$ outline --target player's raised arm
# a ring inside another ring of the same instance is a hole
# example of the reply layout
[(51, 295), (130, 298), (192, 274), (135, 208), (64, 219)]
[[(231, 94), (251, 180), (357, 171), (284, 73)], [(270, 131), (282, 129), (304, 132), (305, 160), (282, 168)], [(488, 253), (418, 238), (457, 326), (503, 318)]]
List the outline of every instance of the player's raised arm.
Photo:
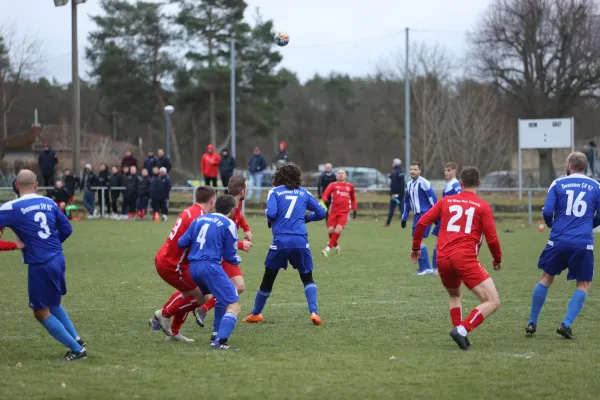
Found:
[(223, 260), (233, 265), (239, 265), (242, 261), (240, 256), (237, 254), (238, 244), (237, 225), (231, 220), (230, 223), (224, 234), (225, 235), (224, 240)]
[(56, 219), (56, 227), (58, 231), (58, 236), (61, 243), (64, 243), (71, 235), (73, 231), (72, 227), (68, 219), (64, 213), (57, 207), (55, 207)]
[(485, 236), (488, 247), (495, 263), (502, 263), (502, 254), (500, 245), (495, 225), (493, 214), (490, 206), (486, 204), (483, 209), (482, 222), (482, 229)]
[(195, 235), (196, 227), (198, 223), (198, 219), (192, 222), (192, 223), (182, 236), (179, 238), (178, 243), (178, 247), (181, 248), (188, 248), (191, 244), (193, 241)]
[(542, 209), (542, 215), (545, 222), (548, 227), (552, 229), (552, 225), (556, 203), (557, 198), (555, 189), (556, 187), (556, 180), (551, 185), (547, 193), (547, 196)]
[(309, 196), (307, 204), (307, 209), (312, 213), (305, 215), (305, 222), (313, 222), (323, 220), (326, 216), (326, 211), (311, 194), (307, 192), (308, 197)]
[(265, 215), (268, 221), (271, 222), (276, 218), (277, 212), (277, 210), (278, 212), (276, 195), (274, 193), (274, 189), (271, 189), (268, 193), (266, 206)]
[(430, 225), (441, 217), (442, 201), (435, 203), (435, 205), (424, 214), (420, 217), (415, 228), (413, 238), (413, 242), (412, 247), (413, 251), (417, 251), (420, 249), (426, 227)]

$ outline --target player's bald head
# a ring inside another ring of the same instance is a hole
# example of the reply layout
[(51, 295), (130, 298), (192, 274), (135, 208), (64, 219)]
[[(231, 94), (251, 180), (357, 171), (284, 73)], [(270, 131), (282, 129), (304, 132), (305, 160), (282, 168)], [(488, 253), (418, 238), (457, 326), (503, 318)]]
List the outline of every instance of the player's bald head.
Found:
[(33, 189), (37, 182), (37, 178), (35, 174), (31, 170), (23, 169), (18, 173), (16, 181), (18, 186), (21, 190), (26, 189)]
[(567, 168), (569, 172), (574, 173), (583, 173), (587, 167), (587, 158), (585, 154), (579, 151), (570, 153), (567, 159)]

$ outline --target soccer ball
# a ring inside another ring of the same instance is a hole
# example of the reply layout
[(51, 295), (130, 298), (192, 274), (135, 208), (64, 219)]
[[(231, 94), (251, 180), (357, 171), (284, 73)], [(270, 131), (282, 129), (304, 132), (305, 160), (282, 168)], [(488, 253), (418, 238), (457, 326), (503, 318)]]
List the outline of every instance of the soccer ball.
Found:
[(281, 47), (286, 46), (289, 42), (289, 35), (286, 33), (281, 32), (277, 32), (274, 37), (274, 40), (277, 45)]

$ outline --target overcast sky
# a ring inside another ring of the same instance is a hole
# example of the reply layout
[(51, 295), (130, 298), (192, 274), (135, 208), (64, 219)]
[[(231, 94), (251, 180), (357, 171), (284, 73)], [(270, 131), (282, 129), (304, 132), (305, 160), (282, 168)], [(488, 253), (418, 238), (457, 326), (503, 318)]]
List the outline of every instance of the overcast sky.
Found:
[[(474, 26), (490, 0), (368, 0), (305, 0), (289, 2), (278, 0), (246, 0), (249, 5), (247, 16), (249, 20), (258, 6), (265, 19), (274, 19), (276, 30), (285, 31), (290, 35), (290, 44), (281, 50), (283, 55), (283, 66), (297, 73), (303, 82), (317, 73), (324, 75), (334, 72), (346, 73), (355, 76), (373, 73), (382, 60), (392, 60), (395, 54), (404, 52), (404, 27), (411, 27), (411, 40), (442, 45), (457, 56), (463, 55), (466, 48), (465, 32)], [(29, 33), (38, 37), (46, 57), (44, 75), (56, 77), (60, 82), (69, 82), (71, 78), (70, 56), (71, 52), (70, 7), (55, 8), (53, 0), (2, 0), (0, 24), (11, 24), (19, 34)], [(84, 57), (88, 33), (96, 28), (87, 15), (95, 15), (101, 12), (98, 0), (90, 0), (79, 7), (79, 27), (80, 75), (86, 79), (89, 68)]]

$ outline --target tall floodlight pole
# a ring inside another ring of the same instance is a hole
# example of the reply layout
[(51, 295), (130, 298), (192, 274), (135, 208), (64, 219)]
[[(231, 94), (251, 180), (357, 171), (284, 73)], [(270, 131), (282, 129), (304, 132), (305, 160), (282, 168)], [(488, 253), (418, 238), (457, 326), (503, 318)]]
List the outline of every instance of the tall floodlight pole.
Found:
[(166, 105), (164, 109), (165, 114), (166, 134), (166, 157), (170, 159), (170, 132), (171, 120), (170, 116), (174, 111), (175, 110), (173, 106), (170, 105)]
[(235, 39), (231, 39), (231, 49), (230, 72), (230, 91), (231, 95), (230, 102), (230, 108), (231, 114), (230, 118), (231, 132), (231, 153), (233, 158), (236, 159), (236, 74), (236, 58), (235, 43)]
[[(74, 176), (78, 176), (80, 171), (80, 86), (78, 70), (78, 29), (77, 6), (86, 2), (88, 0), (73, 0), (71, 4), (71, 24), (72, 46), (71, 59), (72, 65), (72, 123), (72, 168)], [(54, 0), (55, 6), (58, 7), (67, 5), (69, 0)]]
[(409, 60), (409, 29), (410, 28), (406, 27), (405, 32), (405, 72), (404, 76), (405, 82), (405, 182), (409, 182), (409, 168), (411, 161), (410, 134), (410, 83)]

